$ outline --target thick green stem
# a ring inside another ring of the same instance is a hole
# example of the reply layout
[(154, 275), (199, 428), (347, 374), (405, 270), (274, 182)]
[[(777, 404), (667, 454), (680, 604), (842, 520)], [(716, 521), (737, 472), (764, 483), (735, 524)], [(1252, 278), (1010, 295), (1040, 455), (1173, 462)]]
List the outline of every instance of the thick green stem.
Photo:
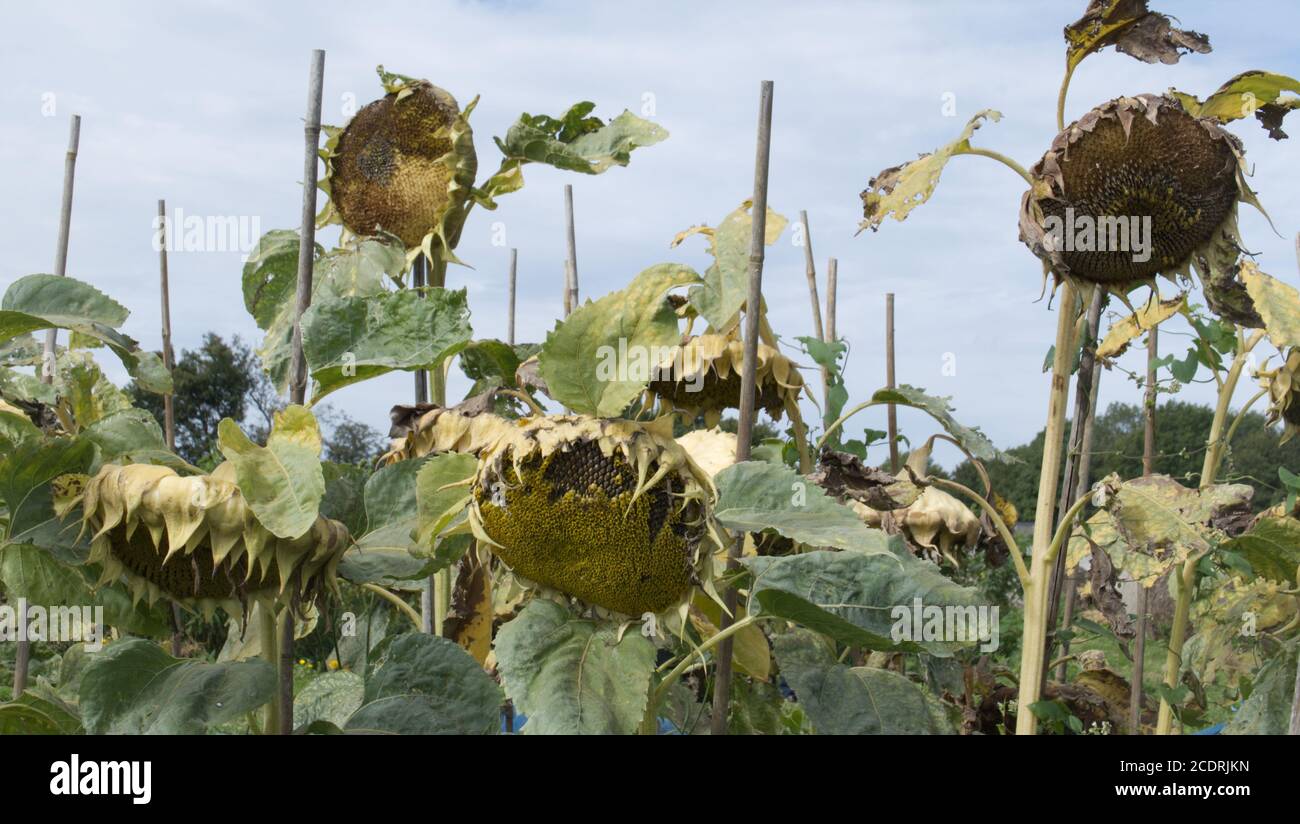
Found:
[[(1182, 662), (1182, 650), (1185, 640), (1193, 588), (1196, 580), (1196, 569), (1203, 552), (1185, 559), (1180, 570), (1179, 586), (1165, 667), (1164, 682), (1169, 689), (1176, 687)], [(1173, 715), (1172, 707), (1162, 695), (1160, 704), (1156, 731), (1158, 735), (1168, 735), (1171, 731)]]
[(1029, 585), (1030, 573), (1024, 562), (1013, 534), (996, 509), (988, 500), (971, 489), (959, 483), (940, 478), (932, 477), (926, 479), (926, 482), (938, 487), (962, 494), (980, 504), (988, 515), (995, 528), (1006, 545), (1016, 568), (1022, 589)]
[(1065, 126), (1064, 113), (1068, 91), (1074, 69), (1076, 65), (1067, 58), (1067, 67), (1058, 93), (1057, 110), (1057, 126), (1058, 132), (1064, 131)]
[[(442, 569), (432, 575), (428, 581), (432, 598), (432, 634), (441, 637), (444, 633), (444, 625), (449, 609), (451, 597), (451, 587), (450, 570)], [(435, 366), (430, 373), (430, 398), (432, 403), (440, 407), (446, 407), (446, 363)], [(433, 288), (445, 288), (447, 264), (440, 254), (437, 260), (433, 261), (429, 268), (429, 286)]]
[(1029, 707), (1039, 700), (1044, 664), (1052, 562), (1059, 548), (1054, 528), (1054, 514), (1061, 471), (1070, 373), (1073, 360), (1079, 305), (1078, 294), (1068, 279), (1062, 286), (1043, 454), (1035, 517), (1029, 581), (1024, 594), (1024, 624), (1016, 732), (1021, 735), (1036, 734), (1037, 720)]
[(399, 609), (414, 625), (417, 631), (422, 631), (422, 623), (420, 614), (412, 606), (395, 594), (384, 588), (372, 583), (362, 583), (360, 587), (378, 595)]
[(270, 664), (277, 674), (277, 689), (272, 700), (265, 705), (263, 734), (273, 735), (278, 733), (280, 724), (279, 688), (279, 645), (277, 639), (277, 623), (275, 611), (264, 604), (259, 604), (257, 608), (258, 613), (261, 653), (263, 660)]
[(1247, 356), (1263, 337), (1263, 330), (1254, 332), (1248, 340), (1239, 331), (1237, 353), (1225, 379), (1220, 387), (1210, 434), (1207, 440), (1207, 448), (1201, 475), (1200, 488), (1204, 489), (1214, 485), (1228, 439), (1224, 434), (1224, 429), (1231, 400), (1242, 372), (1247, 364)]
[(658, 709), (662, 704), (672, 686), (690, 667), (693, 661), (698, 658), (702, 661), (705, 653), (725, 640), (749, 626), (769, 616), (749, 614), (744, 618), (723, 629), (706, 640), (690, 654), (685, 656), (659, 683), (654, 689), (647, 707), (645, 721), (642, 726), (644, 732), (648, 723), (655, 724), (651, 729), (657, 728)]
[(842, 427), (847, 420), (858, 413), (872, 406), (883, 405), (873, 401), (866, 401), (855, 406), (830, 425), (816, 444), (816, 450), (819, 452), (824, 445), (835, 431)]

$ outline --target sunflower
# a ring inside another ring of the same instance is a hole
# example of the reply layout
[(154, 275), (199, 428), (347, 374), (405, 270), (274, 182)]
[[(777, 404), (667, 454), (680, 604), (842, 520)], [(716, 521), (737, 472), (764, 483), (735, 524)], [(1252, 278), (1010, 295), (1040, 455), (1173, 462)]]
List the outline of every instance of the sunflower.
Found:
[(62, 476), (55, 485), (56, 507), (62, 516), (80, 504), (84, 528), (93, 531), (88, 561), (102, 566), (101, 585), (123, 578), (134, 598), (152, 604), (161, 597), (201, 609), (208, 615), (218, 606), (230, 610), (248, 607), (250, 601), (299, 607), (316, 599), (326, 589), (335, 587), (336, 569), (350, 541), (345, 526), (322, 515), (304, 535), (293, 539), (279, 538), (262, 526), (246, 503), (238, 487), (232, 463), (223, 463), (209, 475), (180, 476), (170, 468), (147, 464), (104, 465), (94, 477), (80, 475)]
[(1118, 98), (1096, 107), (1056, 136), (1049, 150), (1032, 169), (1033, 184), (1022, 200), (1019, 235), (1050, 272), (1123, 292), (1158, 275), (1187, 275), (1192, 265), (1232, 263), (1239, 247), (1236, 227), (1237, 201), (1254, 198), (1244, 181), (1241, 143), (1215, 120), (1190, 116), (1175, 97), (1141, 95)]
[(453, 95), (431, 83), (382, 72), (388, 94), (360, 109), (344, 129), (326, 129), (329, 136), (325, 149), (326, 173), (322, 186), (331, 196), (330, 204), (317, 223), (326, 223), (336, 219), (352, 233), (366, 237), (384, 231), (399, 238), (408, 250), (430, 245), (435, 237), (447, 254), (455, 244), (478, 166), (468, 119), (473, 103), (462, 113)]
[(1286, 443), (1300, 428), (1300, 348), (1291, 348), (1285, 352), (1285, 360), (1278, 368), (1271, 370), (1261, 370), (1259, 374), (1262, 387), (1268, 390), (1271, 404), (1267, 414), (1268, 423), (1272, 424), (1280, 421), (1284, 423), (1284, 432), (1280, 443)]
[[(683, 344), (672, 348), (659, 363), (647, 390), (647, 403), (658, 401), (661, 411), (677, 411), (693, 417), (703, 415), (707, 427), (716, 426), (725, 410), (739, 408), (744, 351), (743, 343), (734, 331), (726, 335), (709, 333), (689, 337)], [(759, 341), (757, 348), (755, 407), (765, 410), (773, 419), (779, 420), (783, 412), (796, 407), (804, 384), (797, 366), (773, 347)]]
[(522, 421), (483, 453), (473, 485), (470, 520), (476, 536), (519, 577), (614, 612), (635, 617), (682, 605), (693, 586), (708, 586), (712, 552), (723, 544), (708, 519), (713, 492), (711, 480), (672, 438), (668, 418), (650, 424), (576, 416), (556, 416)]
[(392, 411), (393, 426), (389, 433), (392, 440), (389, 450), (379, 460), (380, 465), (387, 465), (436, 453), (455, 452), (477, 455), (503, 435), (514, 422), (487, 411), (469, 411), (456, 407), (445, 408), (430, 404), (412, 406), (396, 406)]

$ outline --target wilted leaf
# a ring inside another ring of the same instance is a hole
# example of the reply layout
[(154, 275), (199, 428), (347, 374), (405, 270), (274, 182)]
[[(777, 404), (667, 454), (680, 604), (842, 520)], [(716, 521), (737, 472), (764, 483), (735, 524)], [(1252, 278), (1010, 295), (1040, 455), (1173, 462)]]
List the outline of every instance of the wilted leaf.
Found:
[(968, 152), (971, 147), (969, 142), (975, 131), (981, 127), (986, 119), (996, 122), (1001, 119), (1001, 113), (987, 108), (972, 117), (956, 140), (910, 162), (883, 170), (869, 181), (867, 189), (860, 194), (863, 203), (864, 219), (859, 228), (877, 230), (886, 217), (892, 214), (897, 221), (905, 220), (911, 210), (928, 201), (938, 183), (944, 167), (951, 157)]
[(1072, 69), (1088, 55), (1112, 45), (1119, 51), (1147, 63), (1175, 64), (1187, 52), (1209, 53), (1211, 49), (1208, 37), (1193, 31), (1174, 28), (1168, 16), (1148, 10), (1147, 0), (1091, 0), (1083, 17), (1065, 28), (1068, 67)]
[[(733, 660), (738, 669), (751, 677), (765, 682), (771, 679), (771, 651), (765, 634), (759, 626), (751, 624), (737, 632), (733, 641)], [(717, 633), (721, 622), (722, 606), (706, 594), (697, 591), (691, 602), (689, 614), (691, 623), (703, 639), (708, 639)], [(744, 608), (738, 607), (735, 618), (738, 622), (746, 616)]]
[(679, 321), (665, 294), (674, 287), (699, 281), (698, 275), (688, 267), (676, 264), (659, 264), (643, 271), (624, 289), (578, 307), (549, 334), (540, 354), (540, 371), (551, 397), (577, 413), (613, 418), (621, 415), (628, 404), (644, 391), (651, 378), (650, 370), (671, 347), (680, 343)]
[(655, 647), (633, 627), (620, 635), (618, 624), (577, 617), (557, 603), (536, 598), (498, 632), (495, 647), (499, 671), (507, 693), (518, 711), (529, 717), (523, 732), (539, 734), (632, 734), (638, 729), (646, 709), (655, 661)]
[(1136, 312), (1112, 324), (1096, 351), (1097, 358), (1105, 359), (1113, 359), (1123, 354), (1133, 340), (1178, 313), (1185, 307), (1187, 293), (1182, 293), (1175, 298), (1149, 302)]
[(589, 101), (572, 106), (560, 119), (524, 114), (509, 128), (504, 140), (497, 138), (496, 143), (507, 160), (535, 162), (566, 170), (588, 174), (600, 174), (615, 165), (626, 166), (634, 149), (657, 144), (668, 137), (668, 132), (656, 124), (625, 111), (606, 125), (601, 125), (599, 119), (586, 117), (595, 107)]
[(1018, 459), (998, 450), (988, 438), (976, 427), (967, 427), (956, 420), (951, 413), (953, 409), (948, 398), (928, 395), (923, 389), (904, 384), (892, 389), (881, 389), (874, 393), (871, 400), (876, 403), (888, 403), (915, 408), (929, 415), (941, 424), (946, 431), (978, 459), (986, 461), (1003, 461), (1009, 463), (1019, 463)]
[(1300, 82), (1290, 77), (1260, 70), (1250, 70), (1234, 76), (1203, 101), (1182, 93), (1173, 92), (1185, 108), (1194, 116), (1212, 118), (1224, 123), (1254, 115), (1274, 139), (1282, 139), (1287, 136), (1280, 129), (1283, 116), (1300, 104), (1300, 99), (1293, 97), (1282, 98), (1283, 92), (1300, 93)]
[(1256, 309), (1263, 320), (1270, 341), (1278, 348), (1300, 346), (1300, 292), (1291, 286), (1262, 272), (1252, 261), (1242, 260), (1240, 275)]
[(1300, 642), (1292, 640), (1277, 653), (1269, 657), (1258, 673), (1250, 696), (1234, 714), (1223, 733), (1231, 735), (1282, 735), (1288, 732), (1297, 678), (1297, 667), (1300, 660)]
[(1222, 550), (1238, 552), (1248, 561), (1256, 574), (1268, 580), (1288, 583), (1294, 587), (1297, 583), (1297, 569), (1300, 565), (1300, 520), (1289, 517), (1263, 517), (1246, 532), (1223, 545)]
[(834, 547), (866, 554), (888, 554), (884, 533), (868, 528), (850, 509), (831, 498), (817, 485), (785, 465), (776, 465), (761, 461), (750, 461), (731, 465), (720, 471), (714, 479), (720, 495), (713, 514), (722, 525), (733, 531), (760, 532), (771, 529), (792, 540), (814, 547)]

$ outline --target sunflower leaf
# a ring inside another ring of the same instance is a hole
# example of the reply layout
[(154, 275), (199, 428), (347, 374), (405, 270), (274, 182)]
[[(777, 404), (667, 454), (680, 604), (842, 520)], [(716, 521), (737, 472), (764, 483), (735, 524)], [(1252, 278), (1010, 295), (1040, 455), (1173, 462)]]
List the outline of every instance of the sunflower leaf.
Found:
[(292, 405), (275, 415), (273, 428), (265, 447), (253, 443), (232, 419), (223, 419), (218, 426), (218, 446), (225, 457), (233, 464), (241, 493), (261, 524), (278, 537), (292, 539), (304, 535), (316, 521), (325, 489), (324, 475), (320, 460), (322, 444), (319, 426), (310, 411), (301, 406)]
[(1168, 15), (1149, 11), (1147, 0), (1091, 0), (1083, 16), (1066, 27), (1064, 32), (1067, 45), (1067, 64), (1071, 70), (1088, 55), (1110, 46), (1143, 62), (1174, 64), (1187, 52), (1207, 53), (1211, 51), (1208, 37), (1193, 31), (1174, 28)]
[(1097, 357), (1108, 361), (1123, 354), (1133, 340), (1181, 311), (1186, 306), (1186, 293), (1182, 293), (1173, 299), (1149, 302), (1133, 314), (1127, 316), (1112, 324), (1096, 351)]
[[(749, 249), (752, 231), (752, 200), (745, 200), (738, 208), (724, 218), (716, 228), (697, 226), (680, 232), (673, 240), (672, 246), (676, 246), (692, 235), (699, 234), (709, 238), (709, 252), (715, 263), (706, 271), (702, 283), (689, 291), (688, 298), (692, 307), (707, 320), (715, 332), (727, 333), (738, 323), (738, 314), (745, 304), (748, 292)], [(768, 208), (765, 227), (765, 245), (772, 246), (788, 224), (787, 218)]]
[(1300, 293), (1293, 287), (1260, 271), (1257, 265), (1248, 260), (1242, 260), (1240, 275), (1255, 308), (1263, 321), (1270, 341), (1278, 348), (1300, 346)]

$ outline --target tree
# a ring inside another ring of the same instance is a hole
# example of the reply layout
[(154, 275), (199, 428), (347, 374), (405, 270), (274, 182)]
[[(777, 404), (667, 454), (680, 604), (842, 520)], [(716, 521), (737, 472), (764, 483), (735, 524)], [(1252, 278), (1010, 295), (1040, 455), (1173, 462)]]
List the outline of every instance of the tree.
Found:
[[(199, 350), (183, 350), (172, 373), (175, 387), (176, 450), (186, 461), (211, 468), (222, 460), (216, 446), (218, 423), (227, 417), (241, 424), (255, 442), (264, 443), (276, 413), (285, 406), (255, 354), (237, 335), (228, 343), (215, 333), (207, 333)], [(387, 442), (380, 432), (333, 407), (324, 406), (313, 409), (322, 427), (325, 458), (332, 461), (359, 465), (372, 463), (386, 448)], [(127, 388), (135, 405), (148, 411), (163, 425), (163, 400), (161, 396), (141, 390), (133, 383)]]

